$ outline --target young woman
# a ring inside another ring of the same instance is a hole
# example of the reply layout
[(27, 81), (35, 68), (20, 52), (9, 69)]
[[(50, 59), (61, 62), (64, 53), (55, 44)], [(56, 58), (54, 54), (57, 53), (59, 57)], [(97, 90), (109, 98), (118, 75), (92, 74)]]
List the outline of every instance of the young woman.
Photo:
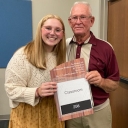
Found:
[(10, 116), (9, 128), (64, 128), (64, 122), (59, 122), (56, 107), (53, 94), (57, 91), (57, 87), (55, 82), (51, 82), (50, 75), (50, 70), (54, 68), (55, 66), (65, 62), (66, 56), (65, 29), (63, 21), (58, 16), (54, 15), (48, 15), (44, 17), (41, 20), (38, 24), (35, 40), (28, 43), (26, 46), (22, 47), (15, 52), (7, 66), (6, 70), (5, 81), (5, 89), (9, 98), (10, 103), (10, 107), (12, 108)]

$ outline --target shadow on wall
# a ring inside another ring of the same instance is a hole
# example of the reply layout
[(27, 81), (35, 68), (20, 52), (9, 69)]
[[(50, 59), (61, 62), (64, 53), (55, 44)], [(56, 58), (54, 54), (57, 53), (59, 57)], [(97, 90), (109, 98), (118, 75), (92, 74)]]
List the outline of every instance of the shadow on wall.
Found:
[(0, 115), (0, 128), (8, 128), (9, 123), (9, 119), (11, 117), (8, 115)]
[(8, 128), (9, 120), (0, 120), (0, 128)]

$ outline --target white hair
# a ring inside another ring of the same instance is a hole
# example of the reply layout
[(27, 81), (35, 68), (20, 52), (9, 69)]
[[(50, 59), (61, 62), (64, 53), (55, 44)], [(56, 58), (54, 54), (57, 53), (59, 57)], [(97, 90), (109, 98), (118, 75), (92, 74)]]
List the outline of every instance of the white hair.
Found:
[(70, 16), (72, 11), (72, 10), (75, 5), (78, 4), (84, 4), (89, 7), (89, 11), (90, 15), (92, 15), (92, 11), (91, 7), (89, 3), (84, 1), (79, 1), (75, 2), (71, 8), (70, 12)]

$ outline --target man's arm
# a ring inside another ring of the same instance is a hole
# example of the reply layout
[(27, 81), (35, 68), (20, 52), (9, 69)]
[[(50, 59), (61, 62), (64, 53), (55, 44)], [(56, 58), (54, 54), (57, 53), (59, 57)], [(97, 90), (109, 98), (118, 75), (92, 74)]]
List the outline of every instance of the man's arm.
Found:
[(97, 86), (101, 88), (106, 92), (109, 93), (116, 90), (117, 89), (119, 85), (119, 81), (115, 81), (108, 79), (106, 79), (102, 78), (101, 83), (98, 85)]
[(85, 77), (91, 85), (92, 84), (93, 84), (98, 87), (102, 88), (105, 92), (109, 93), (117, 89), (119, 85), (119, 81), (114, 81), (110, 79), (108, 79), (102, 78), (98, 71), (89, 71), (91, 72), (87, 72), (85, 76)]

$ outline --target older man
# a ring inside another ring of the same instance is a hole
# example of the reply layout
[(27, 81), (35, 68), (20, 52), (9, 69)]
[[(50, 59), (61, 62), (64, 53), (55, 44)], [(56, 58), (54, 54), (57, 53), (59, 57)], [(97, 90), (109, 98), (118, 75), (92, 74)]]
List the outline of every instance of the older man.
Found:
[(117, 89), (119, 80), (119, 71), (117, 62), (112, 46), (107, 42), (100, 39), (97, 39), (94, 35), (90, 30), (90, 29), (93, 25), (95, 20), (94, 16), (92, 16), (91, 8), (88, 2), (75, 2), (70, 12), (70, 16), (68, 19), (71, 28), (74, 34), (73, 38), (68, 38), (67, 41), (67, 56), (68, 60), (72, 60), (78, 58), (84, 58), (86, 66), (87, 72), (85, 77), (88, 81), (90, 84), (93, 98), (94, 102), (94, 114), (87, 116), (82, 117), (73, 119), (66, 121), (66, 128), (111, 128), (112, 118), (111, 110), (109, 100), (109, 93)]

